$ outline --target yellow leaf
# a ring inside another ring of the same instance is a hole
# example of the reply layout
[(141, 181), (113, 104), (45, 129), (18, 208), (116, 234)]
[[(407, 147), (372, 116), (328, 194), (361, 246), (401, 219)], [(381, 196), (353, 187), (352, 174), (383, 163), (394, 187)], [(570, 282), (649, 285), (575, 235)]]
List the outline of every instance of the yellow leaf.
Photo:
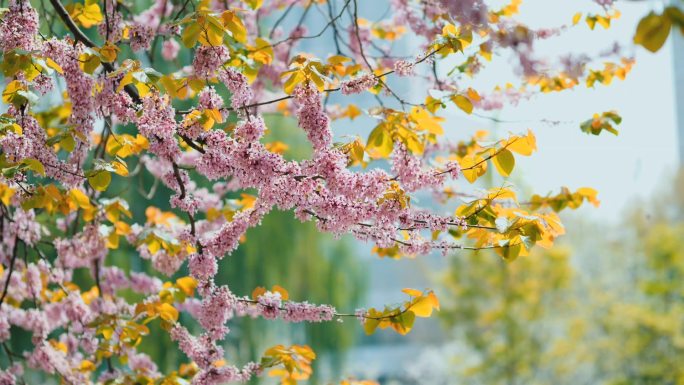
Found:
[(253, 10), (257, 10), (262, 6), (263, 2), (263, 0), (245, 0), (245, 1)]
[(572, 23), (573, 25), (577, 25), (581, 19), (582, 13), (578, 12), (573, 16)]
[(500, 174), (505, 177), (509, 176), (513, 169), (515, 164), (515, 159), (512, 153), (507, 149), (503, 149), (498, 152), (497, 155), (492, 158), (493, 163)]
[(232, 11), (228, 10), (221, 13), (221, 20), (225, 28), (226, 28), (230, 31), (233, 38), (237, 41), (244, 44), (247, 40), (247, 31), (244, 25), (239, 17)]
[(286, 81), (283, 86), (283, 89), (286, 94), (291, 94), (296, 87), (298, 85), (303, 82), (306, 78), (303, 72), (299, 71), (295, 71), (295, 72), (291, 74), (289, 78)]
[(187, 276), (186, 277), (182, 277), (176, 280), (176, 286), (180, 289), (188, 296), (192, 296), (196, 288), (198, 283), (197, 282), (193, 277)]
[(47, 66), (53, 69), (59, 73), (59, 74), (63, 74), (64, 72), (61, 66), (55, 62), (55, 61), (50, 58), (45, 58), (45, 63), (46, 61)]
[(202, 32), (202, 28), (198, 22), (193, 22), (185, 27), (181, 35), (181, 40), (184, 46), (188, 48), (194, 47), (199, 39), (200, 35)]
[(112, 338), (114, 331), (115, 330), (111, 327), (108, 326), (101, 328), (99, 331), (102, 335), (105, 340), (109, 340)]
[(405, 288), (401, 291), (413, 297), (419, 297), (423, 295), (423, 292), (419, 290), (415, 289), (407, 288)]
[(28, 169), (33, 171), (36, 173), (40, 174), (41, 176), (45, 176), (45, 170), (44, 166), (41, 162), (36, 159), (32, 158), (27, 158), (22, 161), (22, 163), (26, 165)]
[(275, 293), (276, 292), (280, 293), (281, 295), (282, 300), (288, 300), (289, 298), (289, 294), (287, 290), (282, 287), (278, 285), (274, 285), (271, 291)]
[(454, 95), (451, 99), (454, 104), (459, 108), (468, 114), (471, 114), (473, 110), (473, 106), (471, 100), (466, 97), (462, 95)]
[(424, 318), (432, 316), (434, 302), (430, 298), (426, 296), (420, 296), (414, 300), (410, 306), (410, 310), (418, 317), (422, 317)]
[(119, 48), (115, 45), (109, 42), (106, 43), (106, 44), (99, 49), (99, 52), (102, 57), (104, 62), (109, 63), (113, 62), (116, 60), (119, 50)]
[(90, 202), (88, 196), (78, 189), (71, 189), (69, 193), (69, 195), (76, 205), (81, 208), (84, 209), (91, 207)]
[(266, 288), (264, 287), (259, 286), (254, 289), (252, 293), (252, 299), (258, 299), (259, 297), (267, 292)]
[(390, 135), (385, 128), (385, 123), (382, 123), (377, 126), (374, 129), (370, 134), (367, 141), (366, 150), (371, 158), (387, 158), (392, 152), (394, 144)]
[(111, 164), (114, 169), (114, 172), (119, 175), (124, 176), (128, 176), (129, 173), (127, 164), (125, 162), (118, 160), (114, 160)]
[(659, 15), (653, 12), (650, 13), (650, 14), (641, 19), (637, 27), (636, 33), (634, 37), (634, 43), (642, 46), (651, 52), (656, 52), (663, 46), (669, 35), (671, 28), (671, 23), (670, 18), (665, 15)]
[(409, 116), (418, 126), (418, 130), (426, 130), (430, 133), (436, 135), (442, 135), (444, 132), (440, 123), (446, 119), (439, 117), (430, 114), (426, 109), (417, 106), (412, 108)]
[(470, 183), (474, 183), (477, 179), (485, 173), (487, 168), (487, 164), (481, 156), (477, 155), (467, 155), (459, 162), (462, 172), (464, 176)]
[(6, 103), (11, 103), (13, 98), (17, 91), (21, 90), (25, 90), (24, 86), (21, 82), (17, 80), (13, 80), (8, 84), (3, 92), (2, 97), (2, 101)]
[(157, 311), (159, 312), (159, 315), (163, 320), (173, 322), (177, 321), (179, 316), (178, 310), (171, 305), (167, 303), (161, 303), (158, 307)]
[(531, 130), (528, 130), (527, 136), (516, 137), (512, 138), (507, 144), (506, 148), (521, 155), (528, 156), (532, 154), (536, 149), (536, 139), (534, 135)]
[(107, 171), (103, 170), (99, 170), (87, 177), (89, 184), (96, 190), (101, 191), (105, 191), (111, 181), (111, 174)]

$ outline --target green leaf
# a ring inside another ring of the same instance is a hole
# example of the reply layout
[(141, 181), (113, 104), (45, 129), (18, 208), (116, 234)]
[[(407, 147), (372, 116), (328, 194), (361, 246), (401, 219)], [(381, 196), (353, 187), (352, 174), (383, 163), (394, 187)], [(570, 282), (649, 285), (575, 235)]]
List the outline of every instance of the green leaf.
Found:
[(514, 167), (515, 163), (515, 159), (511, 151), (507, 149), (502, 149), (496, 156), (492, 158), (492, 161), (495, 166), (497, 170), (502, 176), (506, 177), (510, 175)]

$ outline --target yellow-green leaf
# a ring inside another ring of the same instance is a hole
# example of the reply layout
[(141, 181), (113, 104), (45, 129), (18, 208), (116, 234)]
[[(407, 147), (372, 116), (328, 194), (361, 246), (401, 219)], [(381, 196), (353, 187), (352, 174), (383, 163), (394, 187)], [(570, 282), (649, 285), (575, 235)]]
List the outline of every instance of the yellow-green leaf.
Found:
[(22, 163), (26, 165), (28, 169), (29, 169), (41, 175), (41, 176), (45, 176), (46, 175), (44, 165), (38, 160), (33, 158), (23, 159)]
[(671, 27), (671, 19), (665, 15), (661, 15), (651, 12), (650, 14), (641, 19), (637, 27), (636, 33), (634, 37), (634, 43), (642, 46), (652, 52), (656, 52), (663, 46), (669, 35)]
[(468, 114), (471, 114), (473, 110), (473, 106), (471, 100), (466, 97), (462, 95), (456, 95), (451, 98), (451, 99), (454, 104), (459, 108)]
[(106, 190), (111, 181), (111, 174), (107, 171), (103, 170), (99, 170), (87, 177), (89, 183), (95, 190), (102, 191)]
[(508, 149), (504, 149), (499, 151), (497, 155), (492, 158), (492, 163), (493, 162), (497, 170), (502, 176), (506, 177), (510, 175), (514, 167), (515, 163), (515, 159), (512, 153)]

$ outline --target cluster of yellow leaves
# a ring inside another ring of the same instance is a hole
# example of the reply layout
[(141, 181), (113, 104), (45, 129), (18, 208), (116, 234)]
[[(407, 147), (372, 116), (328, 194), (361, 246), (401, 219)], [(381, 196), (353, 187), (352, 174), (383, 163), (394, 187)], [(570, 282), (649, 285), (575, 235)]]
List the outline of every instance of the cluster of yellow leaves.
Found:
[(512, 135), (505, 139), (502, 139), (490, 145), (484, 146), (480, 144), (479, 139), (484, 138), (486, 132), (478, 132), (474, 138), (467, 144), (463, 143), (455, 154), (450, 155), (459, 163), (462, 172), (464, 176), (470, 183), (474, 183), (477, 179), (485, 174), (490, 160), (501, 176), (506, 177), (510, 175), (515, 165), (515, 158), (513, 153), (525, 156), (531, 155), (536, 149), (536, 138), (532, 132), (528, 131), (527, 135)]
[(239, 198), (231, 199), (226, 200), (226, 204), (221, 208), (211, 207), (207, 210), (206, 215), (207, 220), (214, 221), (222, 216), (224, 218), (228, 221), (232, 221), (234, 215), (238, 212), (252, 209), (256, 202), (256, 196), (245, 193), (241, 193)]
[[(342, 78), (358, 74), (362, 69), (361, 65), (353, 62), (349, 57), (338, 55), (331, 56), (324, 62), (318, 59), (305, 54), (301, 54), (294, 57), (291, 62), (288, 70), (281, 73), (280, 77), (287, 78), (283, 85), (284, 93), (290, 94), (300, 84), (304, 84), (310, 82), (314, 84), (320, 92), (325, 90), (327, 85), (329, 87), (337, 86)], [(352, 118), (361, 113), (355, 105), (354, 108), (350, 108), (349, 116)], [(376, 68), (374, 73), (377, 77), (384, 73), (384, 68)], [(369, 91), (376, 93), (380, 90), (379, 84)]]
[(93, 321), (89, 326), (96, 328), (96, 334), (102, 336), (96, 355), (97, 359), (100, 360), (114, 356), (118, 356), (121, 363), (126, 365), (127, 361), (127, 356), (126, 351), (137, 346), (142, 342), (142, 338), (150, 333), (149, 329), (145, 324), (141, 324), (133, 320), (122, 319), (114, 316), (104, 315)]
[(386, 108), (377, 108), (370, 113), (381, 120), (370, 133), (366, 143), (365, 150), (371, 159), (377, 159), (388, 158), (392, 152), (396, 141), (403, 143), (409, 151), (415, 154), (422, 154), (426, 143), (434, 143), (438, 137), (444, 133), (442, 123), (445, 119), (436, 115), (427, 108), (415, 106), (408, 112)]
[(11, 132), (17, 135), (22, 135), (23, 131), (22, 127), (16, 123), (16, 120), (11, 117), (7, 115), (3, 114), (4, 115), (0, 115), (0, 139), (6, 135)]
[(14, 77), (21, 72), (25, 81), (31, 81), (41, 74), (51, 75), (55, 73), (63, 74), (63, 70), (58, 64), (48, 57), (32, 52), (28, 52), (12, 50), (4, 53), (2, 62), (0, 60), (0, 69), (5, 78), (9, 79)]
[(205, 131), (207, 131), (213, 128), (215, 124), (219, 123), (223, 123), (223, 117), (221, 113), (218, 109), (207, 109), (199, 110), (195, 109), (186, 114), (182, 123), (185, 128), (190, 127), (196, 123), (200, 124)]
[(452, 53), (461, 52), (471, 44), (473, 40), (472, 31), (461, 28), (448, 22), (442, 29), (442, 33), (432, 46), (432, 50), (438, 50), (439, 55), (446, 56)]
[(184, 99), (191, 98), (206, 86), (206, 82), (194, 76), (187, 77), (176, 74), (166, 74), (168, 75), (163, 75), (159, 81), (160, 88), (164, 90), (170, 97), (178, 99)]
[(377, 202), (378, 205), (381, 205), (385, 202), (398, 202), (401, 208), (407, 208), (410, 203), (410, 198), (401, 187), (398, 182), (392, 182), (389, 188), (384, 192), (383, 196)]
[[(566, 189), (556, 196), (543, 197), (535, 195), (531, 198), (530, 202), (520, 203), (515, 192), (508, 187), (492, 188), (485, 194), (459, 207), (455, 212), (456, 216), (464, 217), (470, 227), (465, 231), (453, 228), (449, 231), (452, 236), (459, 238), (464, 235), (468, 238), (474, 240), (474, 247), (488, 247), (495, 246), (495, 250), (499, 255), (508, 260), (512, 260), (520, 256), (528, 255), (531, 248), (536, 245), (546, 248), (551, 247), (555, 239), (565, 232), (557, 213), (566, 207), (577, 209), (585, 200), (596, 206), (600, 203), (596, 198), (596, 191), (588, 188), (579, 189), (576, 193), (571, 193)], [(544, 207), (552, 208), (552, 212), (535, 212)], [(521, 205), (530, 206), (530, 210), (522, 210)]]
[(386, 307), (381, 311), (371, 307), (365, 314), (364, 327), (366, 334), (372, 334), (377, 328), (384, 329), (390, 327), (398, 333), (405, 336), (412, 328), (416, 317), (426, 318), (431, 316), (434, 310), (439, 310), (440, 306), (437, 298), (433, 291), (424, 292), (414, 289), (406, 288), (401, 291), (409, 295), (409, 299), (397, 307)]
[(85, 28), (89, 28), (103, 22), (103, 15), (98, 0), (85, 0), (85, 3), (72, 3), (65, 6), (66, 9), (73, 20)]
[[(398, 39), (405, 34), (406, 28), (402, 25), (397, 25), (386, 23), (374, 23), (371, 27), (371, 35), (376, 38), (389, 41), (393, 41)], [(359, 23), (361, 26), (361, 19), (359, 19)]]
[[(316, 355), (310, 347), (306, 345), (294, 345), (287, 347), (281, 345), (277, 345), (266, 350), (259, 365), (263, 368), (273, 368), (269, 372), (269, 376), (276, 377), (280, 377), (281, 385), (296, 385), (298, 380), (306, 380), (311, 376), (312, 372), (311, 362), (316, 358)], [(283, 365), (282, 368), (274, 368)]]
[(175, 283), (165, 282), (159, 294), (158, 300), (138, 303), (135, 310), (135, 317), (143, 314), (147, 315), (142, 324), (144, 325), (157, 318), (161, 318), (161, 327), (167, 330), (178, 320), (179, 314), (178, 310), (174, 307), (174, 303), (183, 303), (187, 298), (192, 297), (197, 286), (197, 281), (191, 277), (187, 276), (176, 279)]
[(656, 52), (662, 47), (670, 33), (672, 28), (678, 28), (680, 33), (684, 34), (684, 11), (675, 4), (664, 9), (662, 13), (652, 12), (640, 20), (634, 38), (634, 43), (642, 46), (652, 52)]
[[(285, 301), (289, 299), (289, 294), (287, 290), (282, 287), (278, 285), (274, 285), (269, 292), (274, 293), (280, 293), (281, 297), (281, 299)], [(252, 295), (251, 293), (252, 299), (256, 300), (261, 296), (265, 294), (268, 290), (264, 287), (259, 286), (253, 290)]]
[[(585, 79), (585, 83), (587, 87), (593, 87), (596, 82), (605, 85), (609, 85), (615, 77), (623, 81), (631, 70), (634, 63), (633, 59), (622, 58), (620, 63), (605, 62), (603, 69), (589, 69)], [(526, 79), (526, 83), (532, 86), (537, 86), (541, 92), (545, 93), (554, 92), (559, 92), (564, 90), (571, 89), (580, 84), (580, 79), (562, 72), (556, 75), (543, 75), (531, 76)]]
[(148, 139), (138, 133), (135, 137), (129, 134), (120, 134), (122, 135), (113, 134), (108, 137), (105, 147), (107, 153), (113, 156), (121, 158), (126, 158), (131, 155), (136, 155), (147, 149), (149, 147), (149, 143)]
[(610, 111), (599, 114), (594, 114), (593, 118), (581, 123), (580, 127), (582, 131), (589, 134), (598, 135), (604, 130), (609, 132), (615, 135), (618, 135), (618, 130), (613, 127), (613, 124), (618, 125), (620, 124), (622, 120), (621, 116), (614, 111)]
[(609, 62), (604, 64), (603, 70), (591, 70), (586, 78), (585, 82), (587, 87), (593, 87), (596, 82), (598, 82), (604, 85), (609, 85), (616, 76), (619, 80), (624, 80), (634, 64), (634, 60), (632, 59), (623, 58), (619, 64)]
[[(619, 18), (622, 14), (616, 9), (608, 11), (603, 15), (591, 14), (586, 14), (585, 21), (591, 30), (594, 30), (596, 24), (600, 24), (603, 28), (607, 29), (611, 26), (611, 21)], [(576, 13), (573, 17), (572, 21), (573, 25), (577, 25), (580, 21), (582, 17), (582, 13)]]
[(231, 38), (240, 43), (245, 43), (247, 40), (247, 30), (239, 16), (232, 10), (227, 10), (219, 14), (212, 11), (210, 4), (210, 0), (202, 0), (196, 12), (188, 15), (178, 23), (185, 25), (181, 37), (183, 44), (188, 48), (194, 47), (198, 42), (204, 46), (220, 46), (224, 44), (224, 37), (228, 34)]
[[(333, 67), (325, 64), (318, 59), (310, 57), (306, 55), (301, 54), (294, 57), (291, 62), (288, 70), (281, 73), (280, 76), (287, 79), (282, 86), (286, 94), (291, 94), (298, 85), (307, 82), (313, 82), (319, 91), (324, 91), (326, 84), (332, 83), (332, 79), (328, 76)], [(340, 61), (344, 61), (344, 57), (340, 57)]]
[(529, 205), (531, 210), (537, 210), (541, 208), (548, 207), (554, 211), (559, 212), (566, 208), (575, 209), (579, 208), (585, 201), (590, 203), (597, 208), (600, 204), (600, 202), (597, 198), (598, 192), (594, 189), (586, 187), (579, 188), (573, 193), (566, 187), (562, 187), (560, 194), (542, 196), (535, 194), (530, 198)]
[(501, 17), (510, 17), (515, 15), (519, 13), (519, 8), (522, 3), (522, 0), (511, 0), (508, 4), (504, 5), (500, 10), (490, 12), (489, 19), (491, 23), (495, 23), (499, 21)]
[(289, 149), (289, 145), (283, 142), (279, 141), (272, 141), (274, 142), (269, 142), (264, 144), (265, 148), (269, 151), (276, 154), (283, 154)]
[(41, 208), (50, 214), (59, 213), (66, 215), (79, 209), (83, 209), (83, 219), (90, 222), (96, 214), (97, 208), (91, 204), (88, 196), (78, 189), (63, 190), (54, 184), (38, 185), (33, 191), (31, 196), (22, 202), (22, 207), (26, 210), (34, 208)]
[(192, 243), (173, 237), (169, 231), (172, 227), (185, 225), (183, 221), (171, 212), (164, 212), (155, 207), (151, 206), (146, 209), (147, 224), (152, 225), (141, 232), (138, 238), (138, 242), (147, 246), (149, 252), (153, 254), (162, 249), (170, 256), (176, 256), (182, 253), (187, 254), (194, 252), (195, 248)]

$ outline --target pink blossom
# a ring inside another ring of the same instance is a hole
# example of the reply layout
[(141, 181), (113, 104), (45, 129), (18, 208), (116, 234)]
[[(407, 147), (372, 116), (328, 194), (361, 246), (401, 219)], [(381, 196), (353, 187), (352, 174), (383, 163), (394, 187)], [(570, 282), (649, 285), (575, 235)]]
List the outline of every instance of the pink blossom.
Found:
[(348, 81), (342, 82), (341, 87), (341, 92), (345, 95), (357, 94), (365, 91), (373, 87), (377, 84), (378, 80), (374, 75), (370, 73), (366, 73)]
[(8, 12), (3, 15), (0, 24), (0, 50), (5, 51), (9, 51), (15, 49), (22, 49), (28, 51), (36, 49), (38, 45), (37, 39), (39, 27), (38, 16), (37, 12), (28, 1), (22, 0), (10, 0)]
[(403, 77), (412, 76), (414, 72), (415, 64), (416, 63), (408, 61), (402, 60), (400, 60), (394, 63), (394, 70), (397, 75)]
[(131, 49), (135, 52), (143, 50), (148, 50), (150, 47), (155, 34), (153, 27), (135, 22), (129, 26), (129, 42)]
[(196, 75), (201, 78), (209, 78), (214, 76), (216, 72), (230, 57), (228, 49), (224, 46), (201, 46), (196, 50), (193, 62), (193, 67)]
[(171, 38), (166, 40), (162, 44), (162, 49), (161, 54), (164, 60), (171, 61), (176, 59), (180, 50), (180, 45), (175, 39)]
[(294, 100), (298, 106), (297, 115), (299, 121), (299, 125), (307, 134), (309, 140), (312, 144), (315, 151), (321, 151), (331, 145), (332, 141), (332, 133), (330, 129), (330, 121), (321, 104), (321, 94), (312, 84), (298, 86), (293, 92)]

